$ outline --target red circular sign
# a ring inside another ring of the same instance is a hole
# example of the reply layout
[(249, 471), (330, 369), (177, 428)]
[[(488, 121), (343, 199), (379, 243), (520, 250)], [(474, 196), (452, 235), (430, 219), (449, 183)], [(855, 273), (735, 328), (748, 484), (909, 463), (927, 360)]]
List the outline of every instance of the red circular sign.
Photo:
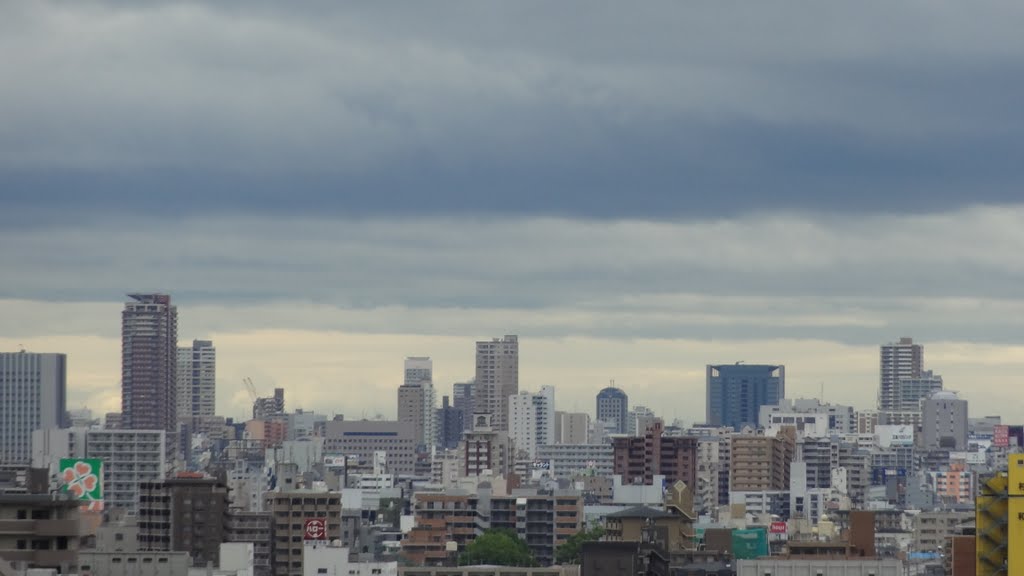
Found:
[(305, 519), (304, 530), (304, 540), (327, 540), (327, 535), (326, 520), (321, 518)]

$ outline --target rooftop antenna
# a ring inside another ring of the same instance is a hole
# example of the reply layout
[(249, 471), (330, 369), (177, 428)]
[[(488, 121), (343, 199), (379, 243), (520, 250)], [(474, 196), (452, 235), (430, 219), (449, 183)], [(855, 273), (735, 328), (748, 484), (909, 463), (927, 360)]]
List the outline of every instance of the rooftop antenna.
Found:
[(820, 382), (820, 393), (819, 402), (823, 404), (824, 402), (824, 381)]

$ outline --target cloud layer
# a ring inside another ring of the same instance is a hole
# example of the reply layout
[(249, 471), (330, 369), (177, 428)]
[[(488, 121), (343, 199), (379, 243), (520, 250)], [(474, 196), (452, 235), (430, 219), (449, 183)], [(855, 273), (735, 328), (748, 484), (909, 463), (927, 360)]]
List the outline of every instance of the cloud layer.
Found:
[(112, 410), (116, 405), (118, 313), (122, 293), (139, 290), (169, 291), (181, 306), (182, 338), (213, 337), (221, 349), (221, 408), (229, 413), (245, 403), (240, 376), (288, 386), (297, 403), (387, 414), (400, 358), (411, 353), (435, 355), (441, 382), (466, 378), (474, 339), (519, 332), (524, 342), (524, 388), (555, 383), (567, 404), (588, 408), (593, 391), (614, 377), (644, 401), (696, 419), (704, 363), (742, 360), (786, 363), (796, 392), (813, 395), (822, 381), (844, 401), (874, 398), (877, 344), (908, 334), (925, 342), (934, 367), (984, 412), (1024, 409), (1007, 391), (1019, 374), (1024, 263), (1023, 146), (1024, 6), (1017, 2), (863, 2), (845, 5), (802, 2), (742, 5), (657, 2), (626, 6), (569, 0), (561, 3), (455, 4), (217, 2), (34, 2), (5, 4), (0, 22), (0, 218), (0, 345), (71, 352), (75, 400)]
[(771, 209), (856, 212), (952, 210), (969, 200), (1002, 203), (1017, 199), (1023, 125), (1017, 108), (1024, 86), (1019, 29), (1024, 11), (1016, 2), (957, 3), (894, 4), (881, 2), (820, 6), (799, 2), (767, 6), (660, 3), (630, 7), (577, 2), (468, 7), (463, 3), (391, 6), (312, 3), (298, 9), (271, 3), (23, 3), (6, 6), (0, 28), (0, 71), (6, 82), (0, 97), (0, 192), (7, 207), (0, 219), (7, 225), (115, 212), (179, 215), (246, 213), (347, 216), (482, 213), (619, 218), (691, 218)]

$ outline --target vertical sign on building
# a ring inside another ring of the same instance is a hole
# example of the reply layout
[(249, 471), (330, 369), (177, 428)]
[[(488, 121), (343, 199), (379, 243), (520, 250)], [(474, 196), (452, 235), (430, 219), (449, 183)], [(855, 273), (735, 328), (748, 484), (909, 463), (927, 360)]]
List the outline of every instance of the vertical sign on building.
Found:
[(996, 425), (993, 429), (993, 446), (998, 447), (1008, 447), (1009, 443), (1009, 426), (1005, 425)]
[(326, 519), (322, 518), (309, 518), (305, 520), (303, 536), (303, 540), (327, 540), (327, 532)]
[(88, 510), (103, 510), (102, 461), (98, 459), (82, 459), (66, 458), (60, 460), (59, 466), (60, 472), (60, 478), (65, 490), (83, 501), (82, 508)]

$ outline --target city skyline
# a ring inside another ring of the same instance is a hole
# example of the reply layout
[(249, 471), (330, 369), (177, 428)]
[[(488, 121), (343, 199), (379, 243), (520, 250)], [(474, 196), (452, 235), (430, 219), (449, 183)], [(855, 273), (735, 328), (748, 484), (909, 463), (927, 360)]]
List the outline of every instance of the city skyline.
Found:
[[(655, 389), (649, 382), (637, 381), (634, 385), (614, 384), (630, 395), (630, 403), (656, 405), (656, 414), (668, 423), (677, 418), (691, 424), (703, 423), (705, 419), (706, 366), (700, 366), (699, 374), (677, 362), (681, 393)], [(378, 399), (375, 403), (359, 402), (374, 395), (345, 395), (346, 400), (325, 405), (320, 399), (324, 396), (309, 394), (311, 388), (321, 391), (327, 380), (317, 380), (315, 385), (292, 384), (272, 377), (256, 383), (260, 395), (268, 395), (277, 387), (284, 387), (293, 401), (290, 408), (314, 409), (322, 413), (344, 414), (351, 419), (396, 418), (394, 399)], [(445, 337), (424, 340), (442, 344), (438, 348), (447, 352), (440, 357), (448, 359), (441, 371), (442, 377), (434, 386), (438, 406), (441, 395), (451, 395), (453, 384), (473, 379), (448, 376), (463, 372), (467, 364), (474, 365), (473, 338)], [(842, 390), (821, 381), (799, 380), (794, 386), (792, 377), (788, 377), (786, 398), (821, 398), (823, 393), (826, 402), (853, 406), (856, 410), (872, 410), (877, 408), (873, 400), (867, 401), (864, 389), (858, 388)], [(563, 379), (561, 384), (521, 384), (522, 390), (552, 385), (559, 391), (558, 411), (583, 412), (593, 417), (593, 399), (595, 394), (607, 386), (607, 382), (576, 381), (566, 384)], [(249, 398), (241, 380), (236, 384), (220, 375), (222, 358), (218, 357), (217, 414), (242, 420), (249, 419)], [(371, 389), (386, 393), (391, 398), (403, 383), (402, 375), (394, 376), (394, 366), (380, 366), (371, 358), (384, 357), (370, 355), (361, 366), (370, 373), (391, 374), (384, 378), (370, 382)], [(874, 398), (878, 391), (878, 359), (883, 343), (858, 354), (868, 353), (870, 366), (861, 371), (874, 381), (865, 384)], [(73, 369), (69, 373), (69, 409), (85, 407), (92, 409), (97, 415), (118, 411), (104, 409), (102, 404), (83, 403), (78, 399), (87, 397), (70, 393)], [(974, 404), (985, 405), (985, 400), (968, 388), (953, 386), (948, 388)], [(349, 346), (361, 346), (375, 354), (384, 354), (387, 349), (368, 346), (366, 340), (382, 337), (377, 335), (349, 340)], [(588, 354), (588, 344), (608, 351), (615, 342), (596, 341), (580, 341), (581, 354)], [(121, 405), (119, 388), (115, 397), (110, 394), (116, 390), (107, 390), (107, 406)], [(995, 411), (973, 408), (972, 415), (1007, 415), (1010, 411)], [(561, 374), (574, 372), (579, 366), (569, 362), (555, 367)], [(915, 339), (916, 343), (926, 344), (933, 362), (936, 355), (935, 348), (943, 343), (928, 343)], [(829, 364), (828, 356), (815, 359), (818, 366), (825, 367)], [(537, 366), (531, 371), (543, 374), (553, 367)], [(388, 360), (393, 363), (409, 357), (402, 355)], [(642, 399), (665, 397), (667, 401), (646, 401)], [(541, 339), (535, 342), (526, 340), (527, 349), (533, 344), (545, 342)], [(224, 359), (234, 371), (238, 370), (237, 364)], [(181, 344), (189, 344), (189, 340), (182, 334)], [(467, 346), (471, 349), (468, 361), (464, 350)], [(662, 348), (666, 355), (671, 355), (673, 350)], [(432, 354), (431, 360), (435, 360), (440, 356)], [(322, 378), (322, 373), (313, 374), (317, 378)], [(262, 373), (257, 369), (246, 373)], [(338, 388), (344, 390), (344, 380)], [(560, 355), (545, 354), (547, 358)], [(294, 367), (284, 372), (295, 372)], [(180, 316), (179, 323), (187, 319)], [(87, 358), (87, 363), (96, 358)], [(477, 341), (488, 342), (486, 338)]]
[(1024, 87), (1024, 2), (828, 3), (536, 3), (154, 2), (33, 0), (0, 6), (0, 454), (0, 572), (219, 574), (237, 576), (491, 574), (648, 574), (911, 576), (1024, 576), (1024, 514), (1024, 397), (1017, 391), (1024, 368), (1024, 118), (1019, 109)]

